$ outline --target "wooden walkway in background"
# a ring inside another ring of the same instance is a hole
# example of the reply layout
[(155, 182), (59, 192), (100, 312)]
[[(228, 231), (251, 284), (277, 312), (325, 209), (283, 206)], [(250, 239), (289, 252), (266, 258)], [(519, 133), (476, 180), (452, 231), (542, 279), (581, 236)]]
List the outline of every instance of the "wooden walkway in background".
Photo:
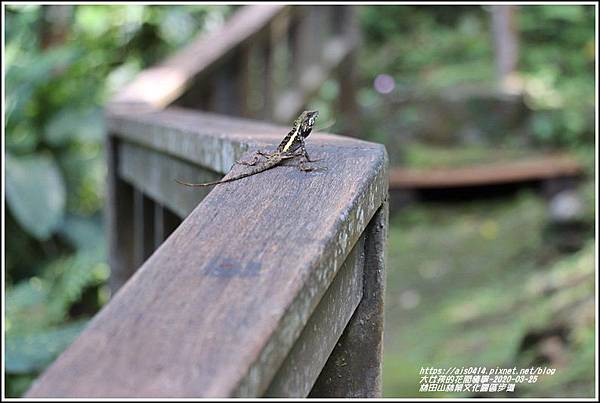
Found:
[(440, 188), (471, 187), (537, 181), (569, 177), (578, 177), (584, 174), (583, 167), (572, 158), (566, 155), (552, 155), (548, 156), (538, 157), (525, 160), (450, 168), (417, 169), (397, 167), (390, 170), (390, 189), (417, 189)]

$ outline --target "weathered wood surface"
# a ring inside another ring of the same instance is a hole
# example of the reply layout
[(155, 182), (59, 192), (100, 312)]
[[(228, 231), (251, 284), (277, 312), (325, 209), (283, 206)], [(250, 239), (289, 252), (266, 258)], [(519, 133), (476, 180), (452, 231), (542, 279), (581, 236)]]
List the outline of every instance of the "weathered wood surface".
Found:
[(390, 188), (442, 188), (476, 186), (543, 180), (564, 177), (575, 177), (584, 174), (583, 167), (571, 158), (562, 155), (532, 158), (527, 160), (452, 168), (419, 169), (401, 168), (393, 168), (390, 172)]
[(309, 397), (335, 398), (382, 398), (382, 368), (384, 311), (385, 269), (388, 221), (388, 205), (387, 200), (378, 210), (365, 231), (365, 264), (363, 284), (363, 297), (344, 332), (328, 360), (311, 392)]
[(285, 7), (284, 5), (250, 5), (240, 9), (219, 29), (208, 34), (202, 34), (192, 43), (157, 66), (145, 70), (140, 74), (111, 100), (111, 104), (115, 107), (123, 103), (143, 104), (157, 108), (165, 107), (181, 96), (188, 86), (198, 75), (217, 63), (221, 61), (237, 47), (250, 40), (261, 32)]
[(173, 179), (192, 178), (200, 182), (218, 180), (222, 175), (199, 167), (191, 163), (155, 150), (126, 142), (121, 142), (118, 150), (120, 163), (118, 167), (118, 172), (121, 178), (146, 194), (154, 200), (168, 208), (181, 218), (185, 218), (211, 190), (210, 188), (200, 188), (193, 192), (188, 191)]
[[(27, 397), (198, 397), (259, 396), (264, 393), (301, 334), (307, 322), (350, 252), (387, 195), (387, 157), (383, 146), (333, 135), (315, 134), (309, 137), (308, 150), (327, 170), (305, 173), (292, 166), (279, 167), (242, 180), (215, 187), (98, 314), (80, 336), (34, 384)], [(109, 124), (115, 140), (134, 143), (219, 172), (226, 172), (234, 160), (250, 148), (277, 144), (286, 129), (208, 114), (171, 109), (162, 112), (148, 111), (127, 118), (125, 107), (121, 115), (109, 114)], [(197, 192), (183, 187), (180, 192)]]
[(364, 234), (355, 245), (330, 286), (305, 326), (301, 334), (283, 363), (278, 370), (264, 395), (266, 397), (303, 397), (307, 396), (355, 310), (363, 296), (363, 282), (365, 267)]

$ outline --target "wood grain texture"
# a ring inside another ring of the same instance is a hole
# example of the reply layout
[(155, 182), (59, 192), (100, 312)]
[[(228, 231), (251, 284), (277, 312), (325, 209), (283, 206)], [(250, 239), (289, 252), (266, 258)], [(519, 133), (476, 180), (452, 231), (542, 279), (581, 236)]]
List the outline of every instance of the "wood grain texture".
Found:
[(387, 200), (378, 210), (365, 231), (365, 266), (363, 284), (363, 297), (322, 371), (309, 396), (327, 398), (382, 398), (382, 370), (385, 276), (385, 253), (387, 242), (388, 216), (388, 205)]
[(219, 179), (222, 175), (200, 168), (196, 165), (166, 154), (127, 142), (121, 142), (118, 151), (121, 163), (118, 168), (119, 175), (123, 180), (144, 192), (154, 200), (167, 207), (182, 218), (187, 216), (209, 192), (211, 188), (204, 188), (198, 189), (194, 192), (190, 192), (175, 181), (175, 179), (197, 182), (213, 181)]
[[(313, 158), (322, 158), (317, 164), (328, 169), (308, 173), (291, 166), (279, 167), (242, 180), (215, 187), (91, 322), (81, 335), (34, 384), (27, 397), (200, 397), (259, 396), (264, 393), (344, 261), (387, 195), (387, 155), (383, 146), (358, 140), (323, 134), (312, 136), (308, 146)], [(207, 114), (176, 110), (149, 112), (129, 118), (112, 115), (108, 122), (119, 138), (222, 172), (226, 171), (240, 153), (254, 146), (277, 143), (284, 132), (277, 127)]]
[(363, 296), (363, 279), (365, 267), (364, 234), (355, 245), (325, 294), (314, 311), (294, 345), (265, 392), (264, 397), (306, 397), (309, 393), (323, 367)]
[[(107, 124), (114, 135), (124, 141), (146, 147), (222, 174), (229, 172), (234, 162), (247, 152), (257, 149), (274, 150), (281, 140), (288, 132), (290, 127), (243, 119), (229, 117), (207, 112), (192, 111), (177, 107), (171, 107), (160, 111), (148, 109), (142, 111), (125, 107), (115, 111), (110, 111), (107, 115)], [(307, 140), (307, 149), (318, 153), (320, 148), (329, 147), (348, 149), (374, 149), (382, 146), (360, 140), (326, 133), (313, 132)]]

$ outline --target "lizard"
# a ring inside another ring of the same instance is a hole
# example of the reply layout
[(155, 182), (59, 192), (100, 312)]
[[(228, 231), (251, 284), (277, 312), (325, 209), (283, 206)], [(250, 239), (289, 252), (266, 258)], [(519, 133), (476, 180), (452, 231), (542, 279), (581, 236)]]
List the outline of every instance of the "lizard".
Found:
[[(302, 157), (298, 168), (304, 171), (311, 171), (313, 168), (305, 166), (305, 163), (318, 161), (310, 159), (305, 146), (305, 141), (311, 132), (319, 113), (318, 111), (305, 110), (294, 122), (291, 130), (283, 139), (275, 151), (267, 153), (258, 150), (251, 161), (235, 161), (243, 165), (254, 166), (250, 170), (230, 178), (204, 183), (189, 183), (174, 179), (180, 184), (191, 187), (205, 187), (234, 181), (254, 175), (272, 168), (291, 158)], [(258, 165), (256, 165), (261, 157), (265, 157), (265, 161)]]

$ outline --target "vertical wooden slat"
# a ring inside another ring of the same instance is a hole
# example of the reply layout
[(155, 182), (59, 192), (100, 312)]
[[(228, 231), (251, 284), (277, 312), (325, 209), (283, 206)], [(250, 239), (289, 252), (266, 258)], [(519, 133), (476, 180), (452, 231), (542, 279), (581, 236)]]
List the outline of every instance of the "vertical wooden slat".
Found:
[(289, 33), (289, 38), (288, 40), (290, 52), (290, 60), (291, 64), (289, 70), (291, 74), (290, 86), (298, 86), (300, 78), (303, 72), (305, 72), (308, 66), (308, 59), (309, 49), (307, 40), (310, 36), (307, 18), (308, 12), (308, 7), (304, 6), (298, 6), (298, 10), (294, 16), (294, 23)]
[(134, 195), (134, 234), (135, 266), (138, 267), (151, 255), (154, 249), (154, 212), (153, 201), (147, 197), (139, 190), (135, 190)]
[(264, 114), (265, 118), (272, 121), (275, 117), (275, 113), (274, 109), (278, 98), (289, 86), (291, 74), (292, 62), (291, 46), (294, 28), (292, 23), (295, 13), (297, 7), (290, 7), (273, 21), (270, 26), (270, 41), (263, 53), (263, 59), (265, 63), (263, 89), (265, 95)]
[(388, 217), (388, 204), (386, 200), (376, 213), (365, 230), (365, 263), (363, 285), (363, 298), (339, 340), (311, 391), (309, 397), (320, 397), (325, 398), (344, 397), (381, 398), (382, 388), (381, 374), (382, 370), (383, 324), (383, 302), (385, 279), (385, 252), (387, 239)]
[(357, 69), (358, 51), (359, 47), (358, 45), (360, 33), (357, 18), (356, 6), (336, 6), (342, 22), (341, 29), (341, 34), (349, 41), (356, 44), (340, 65), (338, 71), (340, 89), (339, 104), (339, 111), (341, 116), (342, 126), (340, 129), (345, 135), (358, 136), (360, 132), (360, 109), (357, 103), (357, 98), (356, 83), (358, 79)]
[(164, 209), (160, 204), (156, 203), (154, 205), (154, 249), (156, 249), (161, 245), (165, 238)]
[(238, 68), (242, 62), (242, 55), (239, 48), (226, 63), (225, 62), (219, 70), (215, 72), (211, 80), (213, 89), (210, 110), (215, 112), (232, 116), (239, 116), (242, 112), (241, 104), (240, 100), (242, 96), (240, 90), (242, 88), (240, 84), (240, 71)]
[(181, 219), (174, 213), (167, 208), (155, 202), (154, 207), (154, 249), (157, 249), (177, 227), (181, 223)]
[(253, 103), (253, 98), (251, 94), (255, 87), (254, 79), (256, 76), (255, 67), (253, 58), (256, 52), (257, 45), (255, 41), (250, 41), (252, 42), (243, 45), (239, 51), (238, 63), (236, 67), (236, 83), (238, 87), (236, 91), (237, 93), (237, 100), (239, 111), (239, 116), (250, 118), (254, 116), (256, 107)]
[(293, 84), (299, 87), (303, 76), (305, 75), (310, 67), (318, 63), (320, 59), (320, 54), (322, 47), (322, 36), (321, 11), (319, 6), (303, 6), (299, 13), (296, 30), (294, 33), (293, 42)]
[(173, 212), (167, 208), (163, 208), (164, 219), (163, 220), (164, 227), (163, 227), (165, 239), (169, 237), (181, 223), (182, 220)]
[(259, 116), (264, 120), (271, 120), (272, 118), (274, 91), (274, 84), (273, 86), (275, 72), (273, 62), (273, 40), (272, 30), (271, 29), (269, 37), (259, 48), (259, 58), (261, 66), (261, 70), (262, 76), (260, 89), (262, 93), (262, 100), (263, 100)]
[(118, 152), (117, 148), (119, 143), (113, 136), (107, 135), (106, 143), (107, 173), (106, 227), (108, 243), (108, 257), (111, 273), (109, 284), (112, 296), (122, 286), (133, 273), (135, 269), (133, 246), (133, 188), (118, 177)]

